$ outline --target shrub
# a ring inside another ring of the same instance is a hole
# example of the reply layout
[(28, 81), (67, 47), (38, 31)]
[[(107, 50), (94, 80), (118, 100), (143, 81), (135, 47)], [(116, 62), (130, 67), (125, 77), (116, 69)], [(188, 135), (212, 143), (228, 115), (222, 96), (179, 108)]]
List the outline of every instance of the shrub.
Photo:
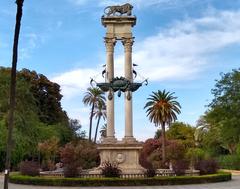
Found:
[(106, 177), (120, 177), (121, 171), (121, 169), (119, 168), (117, 163), (105, 162), (104, 162), (101, 169), (102, 170), (102, 174)]
[(222, 172), (217, 174), (200, 176), (178, 176), (170, 177), (166, 176), (166, 177), (143, 178), (133, 178), (129, 179), (115, 178), (66, 178), (57, 177), (55, 178), (43, 177), (36, 177), (24, 176), (17, 174), (10, 174), (10, 182), (18, 184), (26, 184), (46, 186), (91, 186), (89, 187), (98, 186), (152, 186), (167, 185), (186, 184), (205, 183), (218, 182), (227, 181), (231, 180), (231, 173), (224, 173)]
[(208, 159), (210, 160), (201, 160), (195, 164), (195, 169), (199, 170), (201, 175), (209, 174), (213, 174), (217, 172), (218, 168), (218, 165), (216, 161), (212, 159)]
[[(162, 162), (162, 141), (158, 139), (149, 139), (147, 140), (146, 140), (143, 146), (143, 148), (140, 155), (140, 163), (143, 167), (147, 169), (152, 168), (156, 168), (154, 169), (161, 168), (169, 168), (166, 162)], [(173, 140), (167, 140), (166, 143), (166, 159), (168, 160), (166, 161), (183, 159), (185, 152), (185, 148), (181, 141)]]
[(148, 139), (144, 142), (143, 147), (143, 149), (141, 151), (139, 161), (141, 165), (142, 166), (147, 169), (152, 168), (153, 166), (151, 160), (149, 158), (150, 155), (155, 151), (160, 148), (161, 148), (161, 141), (158, 139)]
[(221, 156), (217, 158), (217, 162), (219, 163), (219, 167), (225, 169), (229, 169), (240, 170), (240, 155), (223, 155), (225, 156)]
[(43, 161), (42, 162), (42, 166), (41, 166), (44, 171), (51, 171), (55, 170), (55, 158), (58, 153), (59, 145), (59, 139), (56, 137), (54, 136), (49, 139), (44, 141), (45, 142), (39, 143), (38, 144), (38, 149), (42, 156)]
[(154, 177), (156, 174), (156, 170), (154, 169), (147, 169), (145, 173), (147, 177)]
[(203, 160), (205, 156), (205, 152), (202, 149), (198, 148), (192, 148), (188, 149), (188, 150), (185, 156), (187, 160), (188, 159), (190, 161), (190, 165), (192, 169), (193, 168), (195, 163), (196, 163), (201, 160)]
[(186, 170), (188, 169), (189, 163), (188, 161), (184, 160), (174, 160), (176, 161), (172, 161), (172, 166), (173, 170), (177, 176), (179, 176), (184, 175)]
[(65, 166), (63, 170), (64, 172), (64, 177), (69, 178), (73, 178), (78, 176), (79, 175), (78, 168), (75, 164), (74, 166), (74, 163), (70, 164), (69, 164)]
[(76, 157), (75, 148), (73, 144), (69, 143), (70, 144), (66, 144), (64, 148), (61, 149), (60, 154), (61, 155), (61, 159), (64, 165), (64, 177), (76, 177), (78, 175), (78, 171), (77, 169), (78, 165)]
[(162, 155), (161, 151), (157, 150), (156, 150), (150, 154), (147, 159), (148, 162), (151, 162), (151, 166), (150, 168), (158, 169), (161, 168), (167, 168), (162, 161), (162, 160), (161, 156), (162, 157), (161, 153)]
[(239, 157), (240, 155), (240, 143), (238, 143), (236, 149), (236, 153)]
[(43, 160), (41, 164), (41, 167), (42, 171), (51, 171), (55, 170), (56, 167), (55, 166), (54, 162), (50, 160)]
[(88, 169), (93, 167), (97, 165), (98, 157), (98, 152), (95, 145), (94, 144), (84, 140), (81, 141), (77, 143), (69, 143), (65, 145), (65, 147), (60, 150), (60, 152), (61, 160), (64, 165), (64, 173), (65, 177), (73, 177), (77, 176), (79, 172), (78, 168)]
[(30, 161), (24, 161), (20, 163), (20, 173), (23, 175), (34, 176), (38, 176), (39, 174), (39, 167), (40, 169), (38, 162)]
[(166, 148), (166, 157), (168, 161), (174, 160), (178, 161), (176, 160), (181, 160), (183, 159), (185, 155), (185, 150), (186, 152), (184, 144), (179, 140), (168, 140), (168, 142)]

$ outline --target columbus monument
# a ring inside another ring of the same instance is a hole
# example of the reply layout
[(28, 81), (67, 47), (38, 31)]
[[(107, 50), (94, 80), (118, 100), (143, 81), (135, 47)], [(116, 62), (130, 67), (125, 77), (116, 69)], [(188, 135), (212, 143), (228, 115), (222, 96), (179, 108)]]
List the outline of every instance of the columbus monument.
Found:
[[(128, 3), (118, 6), (107, 6), (104, 11), (105, 15), (101, 17), (102, 24), (106, 29), (105, 43), (106, 49), (106, 68), (103, 73), (105, 78), (105, 83), (97, 83), (97, 86), (101, 88), (107, 95), (107, 134), (103, 141), (99, 144), (98, 148), (100, 152), (101, 165), (105, 162), (114, 162), (118, 163), (119, 167), (122, 171), (123, 174), (140, 174), (144, 172), (144, 168), (141, 167), (139, 163), (139, 153), (142, 148), (142, 144), (135, 139), (133, 135), (133, 112), (132, 99), (133, 101), (132, 93), (136, 91), (143, 83), (135, 83), (133, 77), (137, 73), (133, 70), (132, 55), (132, 47), (134, 43), (134, 38), (132, 34), (132, 29), (136, 23), (136, 17), (132, 15), (133, 6)], [(120, 96), (124, 93), (125, 113), (125, 137), (121, 140), (117, 140), (115, 136), (114, 109), (115, 91)], [(115, 44), (120, 41), (122, 43), (124, 50), (124, 76), (118, 77), (114, 77), (114, 50)]]

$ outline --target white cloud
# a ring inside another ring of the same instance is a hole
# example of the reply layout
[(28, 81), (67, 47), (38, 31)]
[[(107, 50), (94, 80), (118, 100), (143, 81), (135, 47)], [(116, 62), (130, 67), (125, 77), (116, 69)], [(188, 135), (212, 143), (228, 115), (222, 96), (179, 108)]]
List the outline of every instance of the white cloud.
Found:
[(61, 85), (62, 93), (66, 99), (71, 98), (82, 93), (82, 92), (86, 90), (87, 87), (89, 87), (90, 79), (91, 78), (98, 74), (98, 70), (90, 69), (79, 69), (75, 70), (61, 74), (58, 75), (52, 78), (51, 80)]
[[(146, 77), (148, 77), (153, 81), (171, 80), (176, 81), (180, 79), (185, 80), (193, 79), (198, 76), (201, 72), (205, 70), (208, 65), (213, 63), (209, 61), (209, 55), (213, 54), (231, 45), (240, 44), (240, 22), (239, 24), (240, 11), (233, 12), (227, 11), (212, 11), (202, 18), (192, 19), (188, 18), (188, 19), (174, 23), (166, 29), (160, 31), (156, 35), (148, 37), (141, 42), (134, 44), (133, 62), (139, 65), (139, 72)], [(53, 79), (62, 86), (63, 93), (68, 99), (80, 93), (89, 86), (89, 78), (101, 72), (101, 69), (76, 69), (78, 70), (68, 72), (61, 74)], [(123, 56), (118, 56), (115, 61), (116, 75), (122, 73), (123, 61)]]
[(139, 67), (147, 73), (152, 80), (157, 81), (167, 79), (190, 79), (196, 76), (200, 72), (209, 64), (208, 60), (208, 56), (230, 45), (240, 44), (240, 24), (238, 20), (240, 12), (226, 12), (216, 12), (199, 19), (188, 19), (184, 21), (178, 22), (163, 31), (160, 31), (157, 35), (146, 38), (143, 42), (136, 44), (135, 52), (133, 56), (133, 61), (139, 65)]
[[(82, 6), (80, 5), (84, 5), (88, 2), (90, 1), (88, 0), (67, 0), (74, 4)], [(89, 0), (92, 1), (94, 0)]]

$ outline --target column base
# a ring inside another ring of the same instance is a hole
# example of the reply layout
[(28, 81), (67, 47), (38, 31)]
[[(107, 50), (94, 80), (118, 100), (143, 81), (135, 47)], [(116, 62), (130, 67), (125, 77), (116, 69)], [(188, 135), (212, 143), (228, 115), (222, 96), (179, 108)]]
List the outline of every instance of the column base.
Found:
[(123, 143), (137, 143), (138, 141), (133, 137), (129, 137), (125, 136), (122, 140)]
[(101, 143), (106, 144), (112, 144), (117, 143), (117, 139), (114, 137), (107, 137), (103, 139)]

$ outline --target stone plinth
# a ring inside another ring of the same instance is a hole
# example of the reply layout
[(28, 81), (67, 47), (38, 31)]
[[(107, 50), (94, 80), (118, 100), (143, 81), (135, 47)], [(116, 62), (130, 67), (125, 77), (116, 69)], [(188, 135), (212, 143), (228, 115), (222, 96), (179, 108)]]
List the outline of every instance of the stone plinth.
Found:
[(110, 162), (114, 162), (118, 163), (119, 167), (122, 171), (123, 174), (140, 174), (144, 173), (145, 169), (139, 164), (139, 155), (140, 151), (142, 148), (142, 143), (136, 142), (129, 144), (131, 143), (127, 143), (120, 141), (116, 142), (118, 143), (112, 144), (105, 144), (103, 143), (98, 145), (98, 150), (100, 151), (101, 165), (105, 162), (109, 161)]
[(136, 23), (136, 17), (134, 16), (111, 16), (105, 17), (103, 16), (101, 20), (104, 27), (106, 27), (107, 30), (106, 35), (107, 38), (114, 38), (119, 39), (128, 38), (132, 38), (132, 28)]

